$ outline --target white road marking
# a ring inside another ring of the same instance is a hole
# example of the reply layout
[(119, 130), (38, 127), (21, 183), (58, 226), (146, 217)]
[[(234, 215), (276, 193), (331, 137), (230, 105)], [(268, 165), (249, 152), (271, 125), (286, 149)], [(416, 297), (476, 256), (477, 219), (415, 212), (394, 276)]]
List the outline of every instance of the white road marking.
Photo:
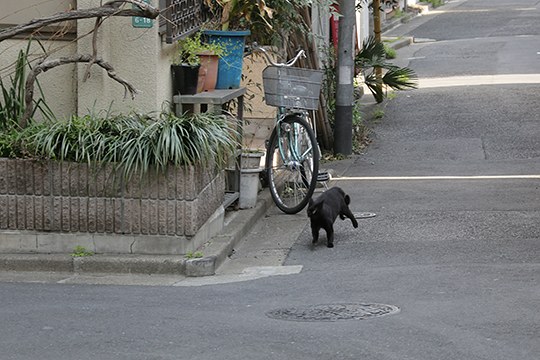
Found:
[(540, 175), (459, 175), (457, 176), (449, 175), (443, 176), (372, 176), (350, 177), (337, 177), (332, 179), (332, 181), (373, 181), (396, 180), (521, 180), (540, 179)]
[(501, 74), (497, 75), (478, 75), (446, 77), (434, 78), (420, 78), (418, 81), (419, 88), (429, 88), (444, 87), (463, 86), (486, 85), (522, 84), (540, 84), (540, 74)]
[(217, 275), (211, 276), (187, 278), (174, 284), (174, 286), (199, 286), (223, 284), (246, 281), (263, 278), (271, 276), (286, 275), (291, 275), (300, 273), (303, 267), (302, 265), (295, 265), (291, 266), (262, 266), (245, 268), (242, 273), (238, 274)]

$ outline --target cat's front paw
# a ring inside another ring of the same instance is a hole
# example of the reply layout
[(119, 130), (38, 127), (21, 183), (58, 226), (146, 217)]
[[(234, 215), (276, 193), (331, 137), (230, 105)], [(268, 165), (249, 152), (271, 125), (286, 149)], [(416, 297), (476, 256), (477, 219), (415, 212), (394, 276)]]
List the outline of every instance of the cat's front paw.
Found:
[(327, 247), (329, 248), (333, 248), (334, 246), (334, 244), (332, 243), (327, 243)]

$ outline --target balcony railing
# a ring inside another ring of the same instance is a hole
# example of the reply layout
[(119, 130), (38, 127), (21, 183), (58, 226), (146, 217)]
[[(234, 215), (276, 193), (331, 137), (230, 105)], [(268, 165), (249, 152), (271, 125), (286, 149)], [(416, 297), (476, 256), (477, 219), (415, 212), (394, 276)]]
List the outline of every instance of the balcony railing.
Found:
[(199, 30), (204, 23), (209, 19), (210, 13), (204, 4), (204, 0), (160, 0), (160, 7), (162, 15), (160, 22), (160, 32), (165, 35), (166, 41), (168, 43), (172, 43), (177, 40)]

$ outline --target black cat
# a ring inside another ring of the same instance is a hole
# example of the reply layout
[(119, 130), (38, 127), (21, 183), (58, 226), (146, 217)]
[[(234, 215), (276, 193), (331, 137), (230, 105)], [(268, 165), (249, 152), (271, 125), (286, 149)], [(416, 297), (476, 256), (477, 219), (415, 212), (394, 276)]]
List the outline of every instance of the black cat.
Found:
[(333, 246), (334, 235), (333, 224), (338, 216), (343, 220), (348, 217), (351, 221), (355, 229), (358, 227), (358, 223), (348, 206), (350, 203), (350, 198), (340, 187), (334, 187), (322, 193), (316, 200), (310, 199), (308, 206), (307, 213), (310, 219), (313, 238), (312, 242), (315, 243), (318, 241), (320, 228), (322, 228), (326, 231), (327, 237), (327, 247), (332, 248)]

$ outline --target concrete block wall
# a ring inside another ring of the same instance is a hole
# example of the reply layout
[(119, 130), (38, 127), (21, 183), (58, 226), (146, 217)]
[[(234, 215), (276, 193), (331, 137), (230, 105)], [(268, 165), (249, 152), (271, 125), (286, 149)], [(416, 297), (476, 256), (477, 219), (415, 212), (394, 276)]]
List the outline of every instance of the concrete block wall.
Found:
[[(64, 252), (73, 250), (73, 244), (64, 244), (69, 239), (78, 239), (79, 243), (93, 240), (88, 248), (105, 252), (178, 253), (195, 247), (188, 244), (206, 222), (220, 207), (224, 200), (225, 181), (223, 172), (213, 168), (191, 167), (178, 168), (165, 174), (154, 173), (142, 179), (136, 176), (126, 184), (114, 180), (115, 174), (111, 167), (94, 172), (85, 164), (0, 158), (0, 242), (11, 242), (11, 248), (32, 252)], [(152, 247), (152, 240), (166, 245)], [(89, 238), (86, 234), (94, 234)]]

